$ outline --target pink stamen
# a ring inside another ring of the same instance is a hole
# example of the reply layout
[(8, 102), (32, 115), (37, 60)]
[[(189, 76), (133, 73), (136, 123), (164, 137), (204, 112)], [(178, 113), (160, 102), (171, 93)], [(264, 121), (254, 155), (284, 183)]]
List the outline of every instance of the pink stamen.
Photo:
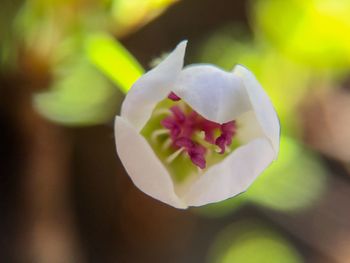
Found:
[(180, 123), (184, 123), (186, 119), (186, 116), (179, 107), (173, 107), (170, 109), (174, 116), (176, 120)]
[(181, 98), (177, 96), (174, 92), (171, 92), (168, 96), (168, 98), (174, 101), (178, 101), (182, 99)]
[(171, 137), (173, 140), (178, 137), (181, 132), (181, 128), (177, 122), (172, 119), (174, 118), (168, 117), (167, 117), (161, 121), (161, 125), (165, 128), (170, 130), (170, 133)]
[[(173, 106), (170, 110), (173, 115), (168, 116), (161, 121), (162, 126), (170, 131), (170, 138), (171, 138), (173, 147), (177, 149), (183, 148), (194, 164), (202, 169), (206, 168), (206, 161), (205, 156), (207, 149), (202, 145), (194, 140), (194, 136), (196, 132), (204, 132), (204, 140), (210, 144), (217, 145), (220, 149), (220, 154), (224, 154), (226, 147), (231, 145), (233, 136), (235, 135), (236, 129), (235, 121), (231, 121), (223, 124), (215, 123), (204, 118), (196, 112), (192, 111), (186, 114), (179, 106)], [(169, 98), (173, 100), (174, 95), (178, 98), (175, 93), (170, 93)], [(220, 135), (215, 139), (215, 131), (220, 130)]]
[(206, 166), (206, 162), (205, 158), (206, 148), (199, 144), (197, 144), (188, 151), (188, 153), (192, 162), (196, 165), (202, 169), (204, 169)]
[(215, 144), (221, 149), (220, 154), (223, 154), (225, 151), (226, 146), (227, 146), (231, 145), (232, 141), (232, 137), (235, 135), (236, 129), (235, 122), (233, 121), (230, 122), (222, 124), (220, 128), (221, 130), (221, 135), (215, 140)]
[(190, 139), (185, 137), (181, 137), (175, 141), (175, 145), (181, 148), (182, 147), (186, 150), (191, 159), (193, 163), (203, 169), (206, 167), (206, 161), (204, 156), (206, 152), (206, 148), (201, 145), (197, 143), (195, 143)]

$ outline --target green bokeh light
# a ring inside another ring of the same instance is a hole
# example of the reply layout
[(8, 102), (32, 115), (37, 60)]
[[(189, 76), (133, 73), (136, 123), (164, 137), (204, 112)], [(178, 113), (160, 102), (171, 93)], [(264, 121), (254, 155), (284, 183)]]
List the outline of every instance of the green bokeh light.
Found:
[(309, 66), (321, 68), (323, 67), (328, 68), (334, 67), (339, 68), (350, 66), (350, 27), (350, 1), (346, 0), (315, 0), (311, 1), (295, 0), (287, 0), (283, 1), (273, 0), (260, 0), (256, 1), (252, 1), (252, 16), (257, 34), (266, 38), (282, 52), (297, 61)]
[(224, 229), (219, 235), (212, 248), (208, 262), (213, 263), (233, 263), (237, 262), (252, 263), (299, 263), (304, 262), (301, 256), (289, 241), (275, 231), (256, 222), (247, 222), (243, 223), (236, 223)]

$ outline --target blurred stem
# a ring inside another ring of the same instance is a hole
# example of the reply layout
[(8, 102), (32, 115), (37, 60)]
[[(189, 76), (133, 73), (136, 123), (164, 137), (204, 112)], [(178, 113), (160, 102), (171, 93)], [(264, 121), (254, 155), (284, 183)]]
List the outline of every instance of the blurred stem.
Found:
[(19, 262), (56, 263), (63, 262), (81, 262), (80, 248), (78, 248), (77, 236), (69, 200), (70, 164), (70, 144), (64, 129), (49, 122), (39, 116), (33, 109), (31, 105), (31, 96), (30, 87), (25, 87), (19, 99), (16, 118), (23, 137), (25, 152), (25, 158), (22, 167), (22, 172), (23, 178), (21, 183), (20, 206), (21, 219), (19, 223), (19, 249), (20, 253), (17, 255)]

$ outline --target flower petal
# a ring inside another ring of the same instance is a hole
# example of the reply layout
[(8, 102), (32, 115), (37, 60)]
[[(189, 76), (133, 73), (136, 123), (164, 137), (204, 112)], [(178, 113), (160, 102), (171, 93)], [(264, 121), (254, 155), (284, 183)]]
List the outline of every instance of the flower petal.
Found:
[(241, 115), (236, 119), (237, 127), (235, 137), (237, 138), (241, 145), (248, 143), (253, 140), (257, 138), (266, 138), (266, 136), (260, 125), (259, 121), (257, 120), (256, 115), (253, 109)]
[(278, 118), (275, 110), (269, 98), (262, 87), (256, 79), (254, 75), (247, 69), (241, 65), (237, 65), (233, 71), (233, 75), (241, 78), (243, 82), (245, 88), (247, 92), (251, 103), (256, 115), (256, 117), (265, 135), (270, 141), (272, 145), (275, 152), (275, 158), (277, 158), (279, 148), (280, 130), (280, 126)]
[(190, 206), (199, 206), (223, 200), (234, 196), (246, 190), (255, 179), (271, 162), (274, 158), (275, 154), (273, 148), (267, 139), (263, 138), (258, 138), (245, 145), (240, 147), (234, 151), (221, 162), (209, 168), (192, 186), (182, 199)]
[(119, 156), (127, 172), (136, 186), (142, 191), (152, 197), (177, 208), (186, 208), (187, 206), (182, 202), (179, 199), (175, 193), (172, 180), (169, 174), (148, 143), (137, 131), (134, 127), (129, 124), (127, 120), (117, 116), (115, 122), (115, 134), (117, 150)]
[(244, 88), (240, 79), (236, 76), (211, 65), (191, 65), (193, 66), (186, 67), (180, 74), (174, 85), (174, 93), (180, 97), (196, 111), (207, 119), (219, 123), (223, 123), (234, 120), (243, 113), (251, 109), (249, 98)]
[(121, 111), (121, 116), (129, 121), (135, 127), (137, 131), (141, 130), (150, 117), (154, 108), (158, 102), (168, 96), (172, 88), (173, 83), (183, 68), (184, 58), (187, 41), (182, 41), (159, 65), (138, 79), (128, 93), (123, 103)]

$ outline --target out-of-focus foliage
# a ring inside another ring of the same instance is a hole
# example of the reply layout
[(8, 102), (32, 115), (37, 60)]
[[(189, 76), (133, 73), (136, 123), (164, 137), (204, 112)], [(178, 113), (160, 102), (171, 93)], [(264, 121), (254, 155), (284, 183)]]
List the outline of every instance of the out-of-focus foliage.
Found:
[(288, 240), (287, 240), (275, 231), (259, 223), (253, 222), (239, 222), (231, 225), (222, 230), (212, 248), (209, 258), (209, 262), (214, 263), (230, 263), (234, 262), (255, 263), (299, 263), (304, 262), (301, 256)]
[(338, 68), (350, 66), (350, 1), (346, 0), (314, 0), (310, 1), (298, 0), (257, 0), (252, 2), (252, 16), (257, 33), (267, 39), (282, 52), (294, 60), (316, 68)]
[(286, 137), (282, 137), (281, 142), (280, 152), (278, 160), (274, 163), (261, 175), (247, 192), (247, 199), (256, 204), (262, 205), (269, 208), (281, 211), (296, 211), (307, 208), (314, 204), (324, 192), (327, 178), (325, 168), (315, 154), (307, 150), (293, 139)]
[(199, 208), (192, 208), (192, 211), (197, 214), (205, 217), (212, 218), (224, 217), (232, 213), (243, 206), (243, 205), (247, 203), (248, 200), (245, 193), (242, 193), (242, 194), (220, 202), (207, 205), (204, 206)]
[(125, 93), (129, 90), (134, 82), (144, 73), (143, 69), (133, 56), (118, 42), (109, 36), (102, 34), (97, 34), (99, 35), (94, 35), (88, 38), (86, 45), (87, 53), (90, 60), (94, 65), (104, 73), (112, 80), (113, 80), (120, 89)]
[[(117, 0), (86, 1), (72, 0), (59, 1), (55, 0), (29, 0), (23, 2), (17, 14), (11, 16), (15, 19), (8, 27), (14, 29), (13, 37), (8, 37), (1, 43), (1, 61), (21, 50), (24, 55), (28, 54), (36, 56), (47, 63), (47, 74), (53, 76), (48, 91), (35, 95), (33, 99), (34, 105), (39, 113), (53, 121), (68, 125), (92, 125), (110, 120), (117, 110), (121, 95), (98, 70), (102, 71), (106, 76), (111, 79), (122, 92), (126, 93), (137, 78), (143, 74), (143, 70), (137, 61), (118, 41), (111, 36), (110, 32), (126, 34), (143, 25), (164, 11), (174, 0), (131, 1)], [(7, 24), (5, 20), (6, 16), (2, 16), (3, 24)], [(7, 5), (12, 6), (9, 0)], [(8, 28), (1, 26), (2, 30)]]
[[(41, 115), (55, 122), (68, 125), (91, 125), (105, 122), (113, 117), (117, 108), (120, 95), (110, 82), (88, 61), (84, 45), (91, 29), (84, 23), (89, 7), (80, 5), (75, 1), (49, 1), (50, 3), (43, 1), (28, 1), (23, 7), (16, 20), (16, 36), (25, 52), (31, 53), (47, 61), (52, 79), (50, 87), (47, 91), (34, 95), (33, 100), (34, 106)], [(82, 11), (81, 17), (75, 14), (75, 9), (80, 7)]]
[[(126, 93), (136, 79), (143, 74), (143, 69), (138, 63), (117, 40), (106, 34), (92, 34), (86, 36), (85, 40), (79, 39), (68, 39), (59, 46), (60, 55), (56, 54), (55, 58), (56, 63), (53, 83), (49, 91), (38, 94), (34, 96), (34, 105), (40, 114), (53, 121), (67, 125), (90, 125), (102, 123), (112, 119), (116, 112), (121, 99), (121, 93), (96, 69), (100, 69), (108, 77), (115, 82), (119, 89)], [(69, 58), (69, 55), (74, 57), (74, 59)], [(81, 46), (83, 50), (78, 50)]]
[(89, 125), (103, 123), (111, 119), (114, 115), (119, 101), (120, 103), (120, 96), (117, 89), (99, 72), (85, 59), (79, 58), (63, 65), (57, 70), (53, 84), (49, 91), (34, 95), (34, 105), (38, 112), (50, 120), (68, 125)]
[(49, 1), (37, 0), (25, 1), (16, 17), (15, 26), (16, 41), (20, 43), (23, 48), (30, 51), (34, 51), (50, 60), (57, 53), (62, 53), (62, 48), (65, 48), (65, 54), (77, 51), (70, 48), (66, 48), (61, 43), (66, 43), (71, 39), (84, 39), (85, 34), (90, 34), (91, 31), (95, 31), (106, 27), (106, 18), (100, 18), (101, 14), (106, 8), (102, 1), (85, 2), (74, 0), (59, 1), (53, 0)]
[(16, 52), (14, 52), (15, 40), (14, 42), (13, 34), (12, 29), (13, 31), (13, 26), (15, 15), (19, 8), (20, 8), (21, 2), (20, 0), (1, 0), (0, 17), (0, 70), (7, 65), (12, 65), (11, 66), (15, 63), (16, 57)]
[(137, 29), (150, 21), (159, 15), (168, 7), (179, 0), (114, 0), (112, 7), (112, 14), (115, 20), (116, 24), (116, 33), (119, 37), (126, 34)]

